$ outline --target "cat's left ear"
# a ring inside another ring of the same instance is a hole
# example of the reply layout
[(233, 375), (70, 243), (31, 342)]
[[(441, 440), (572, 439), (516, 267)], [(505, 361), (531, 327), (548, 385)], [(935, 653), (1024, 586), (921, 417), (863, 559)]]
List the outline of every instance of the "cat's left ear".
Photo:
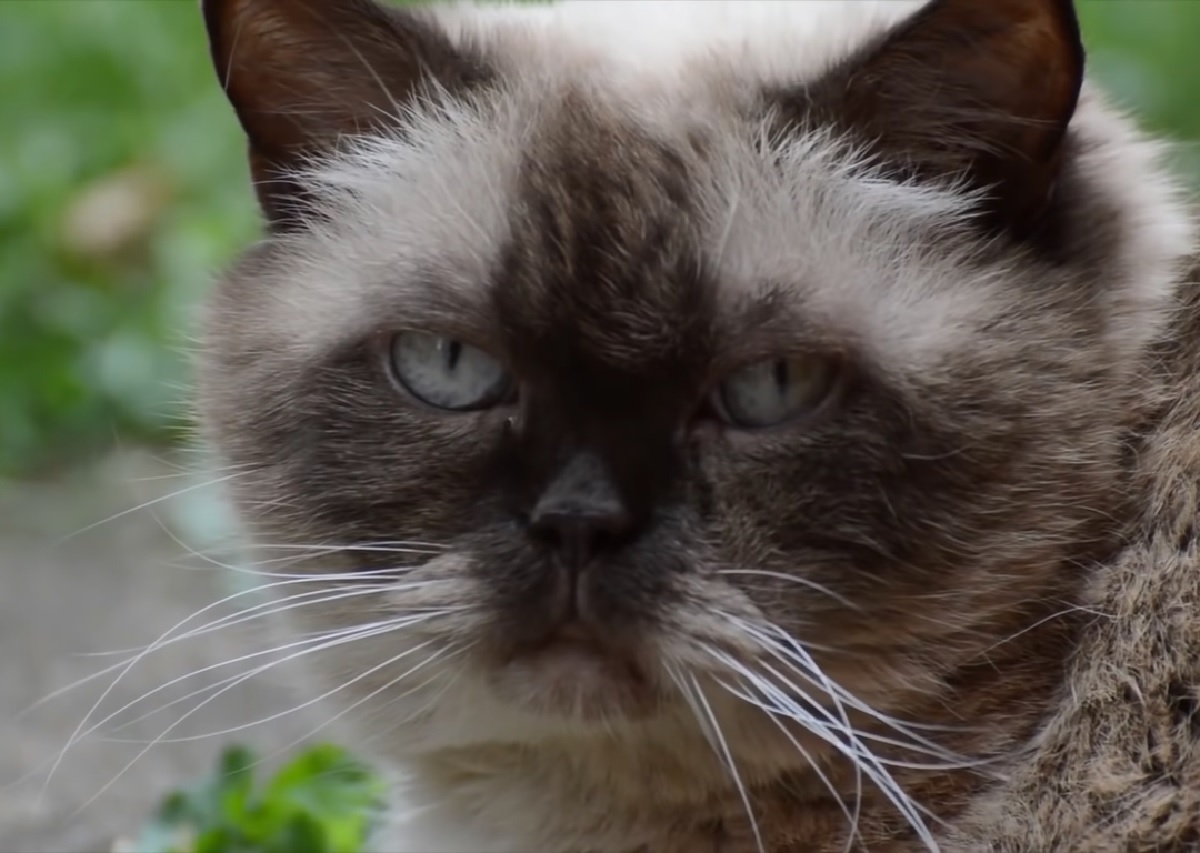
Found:
[(784, 107), (803, 111), (808, 119), (840, 127), (867, 144), (903, 174), (939, 179), (963, 179), (988, 193), (988, 213), (992, 225), (1020, 237), (1038, 229), (1059, 177), (1068, 124), (1075, 111), (1084, 73), (1084, 53), (1073, 0), (932, 0), (885, 36), (834, 69), (802, 93), (785, 96)]
[(282, 228), (305, 210), (304, 192), (288, 177), (306, 156), (327, 152), (345, 138), (397, 120), (397, 114), (430, 83), (455, 93), (489, 76), (479, 60), (458, 50), (425, 12), (386, 6), (373, 0), (200, 0), (215, 70), (249, 140), (251, 173), (264, 213), (271, 224)]

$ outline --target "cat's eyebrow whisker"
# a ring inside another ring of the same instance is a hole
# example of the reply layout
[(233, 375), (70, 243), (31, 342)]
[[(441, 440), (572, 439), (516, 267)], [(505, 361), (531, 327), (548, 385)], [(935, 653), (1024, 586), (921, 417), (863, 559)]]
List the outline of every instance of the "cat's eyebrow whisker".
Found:
[(767, 853), (762, 837), (748, 791), (738, 771), (737, 766), (717, 718), (700, 685), (694, 674), (688, 674), (687, 683), (698, 708), (703, 712), (703, 719), (707, 720), (713, 740), (712, 744), (719, 758), (725, 765), (742, 801), (759, 853)]
[[(279, 660), (271, 661), (241, 676), (232, 683), (223, 687), (178, 718), (153, 741), (146, 745), (123, 767), (93, 795), (78, 807), (73, 814), (76, 815), (88, 807), (114, 784), (153, 747), (164, 740), (168, 735), (189, 718), (225, 693), (256, 675), (300, 657), (343, 644), (360, 640), (366, 637), (401, 629), (394, 626), (342, 637), (291, 654)], [(355, 678), (338, 688), (342, 689), (412, 653), (430, 644), (433, 640), (427, 640), (386, 661), (358, 674)], [(290, 709), (286, 713), (294, 713), (322, 700), (337, 691), (333, 690)], [(274, 719), (285, 714), (278, 714), (266, 719)]]

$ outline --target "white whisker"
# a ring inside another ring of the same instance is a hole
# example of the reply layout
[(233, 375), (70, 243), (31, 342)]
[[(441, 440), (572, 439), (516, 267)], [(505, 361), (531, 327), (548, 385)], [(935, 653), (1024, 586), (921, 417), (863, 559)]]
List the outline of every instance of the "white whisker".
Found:
[(721, 731), (719, 723), (695, 676), (691, 675), (689, 679), (693, 694), (706, 719), (710, 723), (719, 757), (723, 760), (739, 793), (751, 827), (759, 853), (766, 853), (757, 821), (748, 792), (741, 778), (726, 739)]
[[(293, 649), (302, 646), (319, 643), (341, 637), (353, 635), (356, 639), (372, 635), (366, 633), (380, 628), (405, 627), (397, 624), (395, 618), (365, 625), (358, 625), (291, 642), (275, 647), (251, 652), (235, 658), (208, 665), (176, 677), (152, 689), (113, 712), (80, 734), (81, 739), (89, 736), (110, 721), (149, 698), (177, 684), (194, 677), (214, 670)], [(127, 727), (207, 691), (221, 686), (240, 677), (241, 673), (201, 688), (122, 724), (117, 730)], [(412, 617), (414, 624), (424, 619)]]
[(847, 851), (852, 849), (854, 841), (860, 834), (859, 825), (861, 814), (862, 790), (862, 770), (855, 761), (856, 782), (855, 803), (853, 813), (849, 808), (829, 778), (814, 759), (811, 754), (783, 724), (775, 714), (766, 714), (768, 718), (792, 744), (803, 757), (823, 785), (829, 792), (847, 819), (850, 830), (848, 834)]
[(247, 471), (238, 471), (227, 475), (201, 483), (188, 486), (118, 512), (105, 518), (87, 525), (64, 536), (54, 542), (52, 546), (57, 547), (101, 526), (153, 506), (164, 501), (204, 488), (223, 483), (244, 475)]
[[(799, 641), (775, 625), (765, 626), (771, 637), (755, 626), (740, 620), (738, 625), (761, 643), (763, 647), (795, 671), (803, 678), (816, 686), (808, 672), (820, 670), (809, 653)], [(954, 727), (920, 724), (911, 722), (903, 723), (876, 710), (847, 691), (840, 685), (826, 679), (825, 683), (831, 686), (849, 706), (870, 716), (931, 749), (938, 750), (940, 746), (909, 730), (922, 729), (928, 731), (956, 731)]]
[(734, 695), (768, 714), (779, 714), (800, 724), (841, 753), (864, 772), (901, 813), (931, 850), (937, 850), (936, 843), (918, 812), (923, 810), (903, 792), (882, 763), (857, 737), (853, 729), (834, 729), (835, 720), (831, 713), (812, 700), (804, 690), (772, 669), (773, 674), (809, 704), (807, 708), (759, 674), (752, 671), (728, 655), (714, 649), (710, 652), (730, 670), (738, 674), (769, 700), (770, 704), (759, 700), (740, 689), (723, 681), (717, 682)]
[(745, 575), (765, 577), (797, 584), (814, 590), (836, 601), (851, 610), (861, 611), (861, 607), (833, 590), (810, 579), (801, 576), (766, 570), (743, 568), (718, 569), (717, 574), (726, 575)]
[[(82, 657), (123, 655), (127, 658), (48, 693), (17, 714), (15, 719), (20, 719), (61, 695), (85, 685), (96, 679), (137, 662), (137, 658), (186, 640), (194, 638), (255, 619), (286, 611), (305, 599), (304, 604), (317, 604), (357, 595), (375, 594), (384, 591), (407, 588), (417, 584), (409, 584), (398, 586), (388, 584), (375, 587), (360, 587), (330, 595), (328, 590), (311, 590), (281, 598), (274, 598), (224, 616), (170, 639), (164, 639), (174, 628), (149, 645), (130, 649), (78, 654)], [(234, 597), (250, 594), (266, 588), (265, 585), (251, 589), (238, 592), (218, 603), (225, 603)], [(311, 577), (312, 582), (322, 581), (322, 577)], [(198, 610), (189, 619), (203, 612)], [(189, 620), (183, 620), (176, 628)]]
[[(372, 669), (366, 671), (315, 698), (307, 700), (301, 704), (283, 711), (245, 723), (215, 731), (173, 738), (160, 737), (155, 739), (154, 744), (165, 744), (193, 742), (237, 733), (256, 726), (262, 725), (292, 714), (316, 704), (333, 695), (349, 687), (390, 663), (394, 663), (411, 653), (432, 644), (433, 640), (428, 640), (400, 654)], [(385, 687), (393, 685), (445, 655), (444, 651), (436, 651), (424, 660), (388, 683)], [(407, 626), (397, 625), (383, 631), (373, 631), (352, 639), (357, 640), (400, 629)], [(337, 718), (360, 704), (364, 700), (359, 700), (333, 718)], [(330, 720), (313, 730), (310, 735), (334, 721)], [(374, 696), (385, 688), (380, 688), (369, 695)]]
[[(180, 639), (171, 636), (177, 631), (199, 616), (242, 596), (260, 593), (264, 590), (301, 583), (312, 583), (323, 579), (319, 577), (308, 577), (301, 579), (277, 581), (233, 593), (208, 604), (171, 626), (157, 639), (129, 660), (110, 667), (105, 672), (120, 670), (111, 682), (91, 706), (55, 758), (39, 794), (38, 802), (41, 802), (57, 770), (69, 750), (78, 740), (80, 732), (87, 726), (92, 717), (112, 692), (135, 666), (148, 655)], [(89, 677), (65, 688), (61, 688), (35, 704), (41, 704), (75, 686), (90, 681)], [(197, 629), (197, 633), (183, 636), (196, 636), (207, 629)]]
[[(325, 649), (399, 629), (395, 627), (386, 627), (339, 638), (289, 655), (281, 660), (271, 661), (241, 676), (231, 684), (226, 685), (181, 716), (166, 729), (158, 738), (147, 744), (111, 779), (75, 810), (75, 815), (84, 810), (121, 778), (138, 761), (151, 749), (190, 717), (231, 689), (260, 673), (301, 656), (312, 654)], [(431, 639), (365, 671), (337, 689), (342, 689), (403, 657), (429, 644)], [(291, 709), (257, 722), (265, 722), (310, 706), (337, 691), (332, 690)], [(399, 627), (408, 627), (411, 622)]]
[[(401, 675), (397, 676), (349, 705), (302, 737), (301, 741), (309, 738), (382, 693), (408, 678), (421, 669), (439, 660), (444, 663), (469, 650), (470, 644), (457, 647), (452, 646), (436, 651), (419, 664), (412, 667)], [(428, 680), (401, 693), (390, 702), (406, 696), (424, 687)], [(444, 692), (445, 688), (423, 707), (431, 707)], [(420, 715), (421, 708), (409, 716), (409, 720)]]

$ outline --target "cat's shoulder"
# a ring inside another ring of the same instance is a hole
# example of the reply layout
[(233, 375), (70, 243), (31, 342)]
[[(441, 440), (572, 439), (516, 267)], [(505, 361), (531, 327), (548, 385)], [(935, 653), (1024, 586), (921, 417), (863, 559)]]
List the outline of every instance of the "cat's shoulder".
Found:
[(1004, 785), (980, 797), (961, 830), (959, 849), (1006, 851), (1045, 849), (1105, 851), (1195, 849), (1200, 843), (1200, 268), (1197, 264), (1183, 282), (1175, 319), (1154, 355), (1153, 395), (1135, 451), (1140, 519), (1114, 557), (1093, 568), (1088, 591), (1080, 606), (1089, 617), (1066, 670), (1059, 704)]

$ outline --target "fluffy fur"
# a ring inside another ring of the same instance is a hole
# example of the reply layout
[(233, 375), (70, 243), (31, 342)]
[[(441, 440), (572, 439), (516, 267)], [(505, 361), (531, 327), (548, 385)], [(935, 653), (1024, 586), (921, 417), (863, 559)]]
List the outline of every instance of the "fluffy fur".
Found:
[[(381, 851), (835, 851), (854, 843), (873, 850), (1162, 849), (1197, 842), (1196, 650), (1197, 310), (1185, 269), (1193, 247), (1193, 223), (1158, 150), (1078, 77), (1077, 33), (1067, 0), (891, 2), (571, 2), (547, 6), (442, 6), (392, 13), (358, 0), (206, 0), (216, 66), (247, 133), (269, 233), (216, 288), (206, 322), (200, 405), (212, 443), (242, 472), (232, 486), (249, 533), (263, 542), (337, 547), (307, 571), (328, 600), (292, 609), (296, 630), (341, 632), (389, 614), (406, 624), (311, 652), (316, 691), (336, 691), (354, 731), (395, 768), (397, 797)], [(491, 351), (521, 380), (520, 401), (468, 415), (430, 411), (389, 383), (381, 341), (401, 329), (429, 330)], [(586, 631), (604, 659), (560, 653), (561, 555), (528, 522), (540, 497), (579, 479), (615, 494), (632, 526), (576, 579)], [(820, 418), (761, 432), (724, 428), (702, 409), (709, 390), (743, 364), (797, 352), (838, 365), (843, 379)], [(400, 540), (431, 544), (403, 557), (375, 545)]]

